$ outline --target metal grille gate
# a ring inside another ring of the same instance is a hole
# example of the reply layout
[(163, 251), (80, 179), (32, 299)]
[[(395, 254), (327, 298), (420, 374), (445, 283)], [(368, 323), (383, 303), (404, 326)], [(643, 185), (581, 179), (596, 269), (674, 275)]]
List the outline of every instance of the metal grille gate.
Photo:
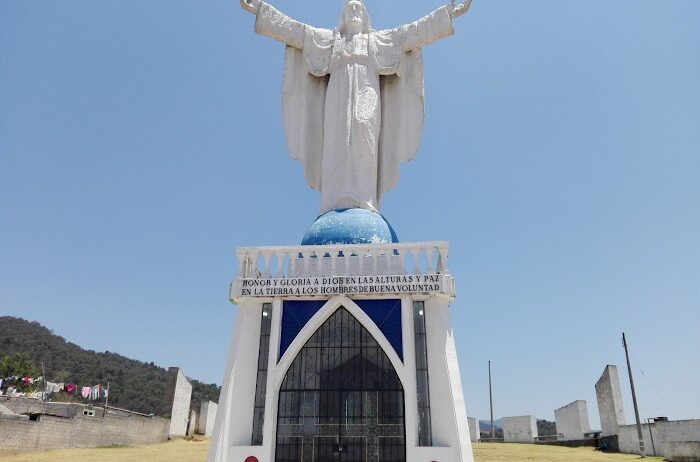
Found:
[(280, 389), (275, 462), (405, 462), (405, 443), (404, 392), (398, 376), (386, 354), (367, 330), (342, 306), (323, 324), (304, 346), (290, 367)]

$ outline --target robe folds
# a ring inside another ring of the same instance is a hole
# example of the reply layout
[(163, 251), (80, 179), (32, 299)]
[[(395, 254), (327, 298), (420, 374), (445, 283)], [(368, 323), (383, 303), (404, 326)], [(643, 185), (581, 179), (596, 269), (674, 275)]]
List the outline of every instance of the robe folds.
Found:
[(289, 152), (292, 158), (303, 163), (307, 182), (310, 187), (321, 192), (321, 213), (331, 210), (357, 207), (377, 211), (382, 196), (396, 185), (399, 175), (399, 165), (414, 158), (420, 142), (424, 116), (424, 91), (421, 47), (453, 33), (452, 23), (447, 8), (443, 7), (416, 22), (393, 29), (357, 34), (350, 38), (343, 37), (337, 29), (316, 28), (295, 21), (263, 2), (257, 15), (256, 32), (286, 43), (282, 99), (283, 119)]

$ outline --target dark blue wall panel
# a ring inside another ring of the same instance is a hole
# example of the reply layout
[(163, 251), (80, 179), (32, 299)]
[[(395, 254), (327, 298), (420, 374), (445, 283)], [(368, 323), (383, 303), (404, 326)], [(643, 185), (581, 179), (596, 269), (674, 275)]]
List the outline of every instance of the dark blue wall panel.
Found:
[[(388, 299), (386, 300), (353, 300), (372, 320), (389, 341), (399, 357), (403, 362), (401, 299)], [(306, 324), (322, 307), (327, 302), (323, 300), (291, 300), (283, 302), (283, 307), (279, 358), (281, 358), (299, 333)]]

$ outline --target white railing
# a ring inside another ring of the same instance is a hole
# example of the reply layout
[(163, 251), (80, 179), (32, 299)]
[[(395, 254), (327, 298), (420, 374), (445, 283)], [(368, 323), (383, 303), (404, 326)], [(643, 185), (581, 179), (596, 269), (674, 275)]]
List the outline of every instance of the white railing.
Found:
[(428, 274), (448, 274), (447, 262), (449, 246), (447, 242), (429, 242), (423, 243), (371, 244), (328, 245), (314, 246), (270, 247), (250, 247), (236, 249), (239, 267), (237, 279), (284, 278), (323, 276)]

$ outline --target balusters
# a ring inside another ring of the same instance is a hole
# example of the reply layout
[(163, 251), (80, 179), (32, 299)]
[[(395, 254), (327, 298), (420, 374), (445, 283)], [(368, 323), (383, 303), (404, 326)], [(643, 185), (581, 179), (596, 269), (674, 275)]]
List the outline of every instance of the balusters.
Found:
[(277, 261), (277, 270), (275, 276), (276, 278), (280, 278), (284, 277), (283, 268), (284, 259), (286, 254), (282, 252), (278, 252), (274, 255), (276, 255)]
[(323, 253), (319, 254), (314, 250), (310, 259), (310, 263), (312, 267), (312, 272), (308, 276), (318, 276), (322, 271), (322, 263), (323, 259), (322, 257)]
[(260, 272), (258, 266), (259, 252), (257, 251), (252, 251), (250, 255), (251, 265), (248, 272), (248, 277), (251, 277), (256, 278), (260, 277)]
[(269, 278), (270, 276), (270, 261), (272, 256), (272, 252), (270, 251), (266, 251), (264, 252), (263, 253), (263, 261), (264, 263), (263, 270), (262, 274), (263, 278)]
[(289, 266), (290, 266), (289, 270), (288, 277), (297, 277), (298, 275), (297, 265), (298, 261), (298, 253), (294, 251), (293, 251), (289, 253)]
[(247, 266), (247, 253), (243, 252), (237, 252), (237, 257), (239, 261), (239, 269), (238, 278), (245, 277), (247, 273), (246, 264)]
[(414, 265), (413, 272), (415, 274), (420, 274), (420, 260), (419, 262), (420, 256), (420, 248), (412, 247), (411, 246), (410, 250), (413, 257), (413, 261)]
[(383, 257), (380, 261), (381, 265), (380, 263), (380, 271), (384, 274), (393, 274), (392, 261), (392, 256), (393, 252), (391, 250), (382, 252), (380, 256)]
[(408, 253), (407, 251), (399, 250), (398, 251), (398, 260), (401, 274), (405, 274), (407, 272), (406, 263), (406, 256)]
[(300, 276), (308, 276), (309, 272), (309, 268), (310, 264), (309, 265), (310, 256), (308, 252), (300, 251), (301, 256), (303, 269), (302, 270)]
[[(236, 255), (238, 259), (238, 278), (303, 277), (331, 275), (406, 274), (410, 273), (417, 274), (428, 272), (447, 273), (448, 247), (446, 243), (431, 243), (340, 245), (330, 247), (326, 246), (308, 246), (241, 248), (237, 250)], [(413, 261), (412, 268), (408, 261), (410, 257)], [(425, 255), (425, 262), (420, 261)]]
[(424, 249), (424, 251), (426, 255), (426, 259), (427, 263), (426, 270), (427, 273), (433, 273), (433, 261), (434, 249), (431, 247), (429, 247)]
[(448, 250), (446, 247), (438, 247), (438, 262), (437, 273), (444, 274), (448, 272), (447, 264)]

